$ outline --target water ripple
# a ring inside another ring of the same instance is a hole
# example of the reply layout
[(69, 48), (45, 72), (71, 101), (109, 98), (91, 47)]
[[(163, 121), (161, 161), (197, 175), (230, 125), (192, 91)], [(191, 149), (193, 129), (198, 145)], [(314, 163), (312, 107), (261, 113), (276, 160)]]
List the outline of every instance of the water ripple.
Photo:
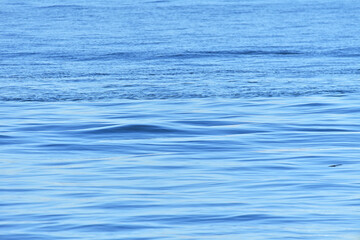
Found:
[(114, 1), (32, 1), (6, 0), (1, 3), (0, 18), (0, 81), (0, 166), (0, 217), (0, 240), (67, 240), (158, 240), (209, 239), (226, 240), (249, 239), (253, 240), (270, 239), (353, 240), (359, 238), (359, 196), (360, 116), (359, 83), (360, 29), (358, 25), (360, 13), (359, 1), (287, 1), (283, 0), (251, 1)]

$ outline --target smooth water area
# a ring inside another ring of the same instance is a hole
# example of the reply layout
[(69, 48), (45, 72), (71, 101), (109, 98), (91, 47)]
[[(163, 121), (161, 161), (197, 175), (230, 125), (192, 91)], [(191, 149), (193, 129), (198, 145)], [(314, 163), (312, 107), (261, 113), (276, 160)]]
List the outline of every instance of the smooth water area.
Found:
[(360, 167), (358, 162), (360, 154), (360, 63), (360, 3), (352, 0), (340, 1), (323, 0), (311, 1), (266, 0), (158, 1), (86, 1), (4, 0), (0, 4), (0, 240), (67, 240), (83, 239), (110, 240), (211, 239), (226, 240), (249, 239), (334, 239), (360, 239)]

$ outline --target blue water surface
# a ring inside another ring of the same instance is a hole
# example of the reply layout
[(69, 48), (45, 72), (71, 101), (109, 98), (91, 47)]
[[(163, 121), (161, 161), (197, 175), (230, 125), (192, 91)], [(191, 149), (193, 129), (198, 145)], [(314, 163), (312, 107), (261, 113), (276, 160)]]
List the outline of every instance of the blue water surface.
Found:
[(319, 240), (360, 239), (360, 165), (360, 86), (360, 2), (353, 0), (336, 1), (332, 0), (299, 1), (281, 0), (165, 0), (79, 1), (31, 0), (3, 0), (0, 4), (0, 240), (153, 240), (216, 239), (221, 240), (304, 239)]

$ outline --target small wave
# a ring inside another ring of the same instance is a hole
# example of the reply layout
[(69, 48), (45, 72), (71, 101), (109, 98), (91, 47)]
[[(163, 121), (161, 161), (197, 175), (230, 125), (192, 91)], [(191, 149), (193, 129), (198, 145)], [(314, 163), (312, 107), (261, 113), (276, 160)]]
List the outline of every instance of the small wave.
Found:
[(329, 52), (328, 54), (337, 57), (360, 57), (360, 48), (356, 47), (350, 47), (352, 48), (347, 48), (337, 49)]
[(240, 222), (257, 221), (266, 220), (279, 219), (283, 219), (283, 217), (274, 216), (265, 214), (243, 214), (245, 215), (232, 216), (210, 215), (187, 215), (179, 216), (161, 215), (143, 216), (135, 217), (135, 221), (146, 221), (149, 219), (162, 223), (171, 224), (195, 224), (193, 223), (202, 224), (214, 223), (231, 222)]
[(296, 127), (292, 127), (288, 128), (284, 128), (282, 129), (286, 129), (290, 131), (297, 132), (302, 132), (300, 133), (307, 132), (314, 132), (312, 133), (321, 132), (327, 133), (336, 132), (352, 132), (354, 131), (345, 129), (331, 128), (314, 128)]
[(5, 59), (14, 58), (19, 58), (30, 57), (28, 56), (32, 57), (39, 54), (38, 52), (5, 52), (4, 54), (3, 52), (1, 57)]
[(154, 4), (161, 3), (167, 3), (170, 1), (166, 0), (156, 0), (152, 1), (144, 2), (147, 4), (151, 4), (156, 3)]
[[(54, 237), (49, 235), (41, 234), (26, 234), (14, 233), (10, 233), (8, 234), (0, 234), (0, 239), (13, 240), (25, 239), (28, 240), (44, 240), (53, 239)], [(68, 239), (66, 238), (65, 238), (63, 239)]]
[(38, 7), (41, 9), (72, 9), (74, 10), (79, 9), (83, 9), (86, 7), (79, 5), (74, 5), (68, 4), (70, 5), (60, 4), (56, 4), (58, 5), (53, 5)]
[(172, 134), (183, 133), (186, 131), (182, 130), (176, 129), (159, 126), (155, 125), (137, 124), (127, 124), (129, 125), (115, 126), (105, 127), (96, 129), (92, 129), (84, 131), (82, 132), (85, 134), (105, 135), (112, 134), (130, 134), (134, 133), (143, 135), (144, 134)]
[(288, 50), (234, 50), (225, 50), (223, 51), (191, 51), (183, 53), (179, 53), (167, 55), (159, 56), (159, 58), (164, 58), (169, 59), (173, 58), (180, 59), (203, 58), (212, 57), (233, 57), (231, 58), (238, 56), (256, 56), (277, 55), (297, 55), (302, 54), (301, 52)]
[(169, 53), (165, 53), (154, 51), (133, 51), (129, 52), (125, 51), (117, 52), (112, 52), (87, 55), (75, 55), (72, 53), (55, 53), (47, 54), (45, 57), (52, 59), (58, 59), (80, 61), (103, 61), (122, 60), (126, 60), (130, 61), (135, 60), (152, 60), (175, 59), (180, 59), (213, 58), (213, 57), (220, 58), (230, 58), (246, 56), (264, 56), (268, 55), (287, 56), (303, 54), (301, 52), (288, 50), (253, 50), (241, 50), (240, 51), (234, 50), (212, 51), (192, 51)]
[(5, 135), (0, 134), (0, 139), (6, 139), (7, 140), (8, 139), (12, 139), (13, 137)]
[(157, 228), (155, 227), (137, 224), (89, 224), (87, 225), (81, 225), (75, 226), (71, 225), (65, 226), (58, 226), (59, 228), (63, 228), (69, 230), (76, 230), (90, 232), (114, 232), (127, 230), (126, 231), (132, 230), (134, 231), (144, 229)]
[(186, 125), (201, 126), (207, 127), (209, 126), (213, 127), (214, 126), (225, 126), (239, 124), (238, 122), (229, 121), (225, 121), (207, 120), (200, 121), (196, 120), (188, 120), (184, 121), (177, 121), (177, 123), (186, 124)]
[(144, 60), (151, 59), (151, 53), (147, 52), (112, 52), (108, 53), (105, 53), (96, 55), (84, 56), (77, 56), (76, 59), (78, 61), (102, 61), (121, 60), (129, 60), (127, 61), (136, 60)]

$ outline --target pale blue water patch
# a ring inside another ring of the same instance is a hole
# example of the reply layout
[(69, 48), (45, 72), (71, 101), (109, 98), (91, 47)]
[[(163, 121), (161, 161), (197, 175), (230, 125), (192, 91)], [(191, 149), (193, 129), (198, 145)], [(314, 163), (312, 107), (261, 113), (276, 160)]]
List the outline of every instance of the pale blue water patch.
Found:
[(360, 117), (359, 80), (360, 32), (359, 28), (360, 4), (353, 0), (340, 1), (324, 0), (310, 1), (266, 0), (244, 1), (144, 1), (45, 1), (41, 0), (23, 1), (2, 1), (0, 13), (0, 157), (0, 240), (23, 239), (89, 239), (104, 240), (127, 239), (218, 239), (224, 240), (247, 239), (359, 239), (359, 196)]
[[(9, 103), (3, 106), (1, 114), (2, 133), (1, 162), (3, 171), (1, 187), (2, 197), (2, 239), (14, 239), (20, 237), (24, 239), (198, 239), (236, 239), (240, 238), (259, 239), (325, 239), (353, 239), (360, 234), (358, 227), (358, 162), (360, 134), (358, 99), (339, 97), (303, 97), (286, 100), (282, 98), (244, 100), (148, 101), (129, 101), (105, 103)], [(335, 164), (343, 164), (336, 167), (328, 167)]]

